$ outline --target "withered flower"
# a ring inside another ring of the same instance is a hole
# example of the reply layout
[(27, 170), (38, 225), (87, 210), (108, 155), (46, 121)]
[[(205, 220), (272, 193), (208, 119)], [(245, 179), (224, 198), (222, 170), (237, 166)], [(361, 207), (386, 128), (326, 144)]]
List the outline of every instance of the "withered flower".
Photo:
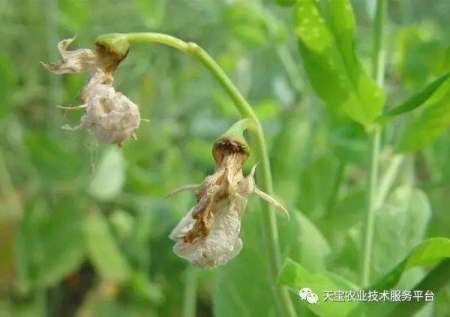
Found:
[(120, 56), (105, 49), (106, 48), (98, 44), (95, 52), (89, 49), (80, 49), (69, 51), (68, 48), (75, 39), (66, 39), (59, 42), (58, 47), (61, 57), (59, 63), (48, 64), (42, 63), (48, 70), (56, 74), (63, 74), (85, 72), (90, 72), (91, 77), (88, 83), (84, 88), (81, 95), (82, 105), (77, 107), (65, 108), (66, 109), (84, 109), (86, 113), (82, 116), (80, 125), (72, 129), (88, 128), (98, 139), (102, 141), (121, 145), (124, 140), (135, 137), (134, 131), (138, 128), (141, 120), (138, 106), (121, 93), (116, 91), (112, 85), (114, 72), (120, 62), (126, 55)]
[(255, 167), (253, 167), (251, 173), (245, 177), (242, 171), (242, 167), (249, 154), (247, 145), (236, 140), (224, 137), (215, 142), (213, 149), (213, 155), (216, 165), (215, 172), (211, 175), (206, 177), (202, 184), (198, 186), (195, 194), (197, 202), (173, 230), (169, 237), (176, 242), (174, 252), (179, 256), (186, 259), (196, 266), (203, 268), (211, 268), (224, 264), (239, 254), (242, 248), (242, 241), (240, 237), (241, 218), (245, 211), (248, 197), (251, 193), (255, 193), (276, 206), (283, 208), (274, 199), (256, 188), (254, 178)]

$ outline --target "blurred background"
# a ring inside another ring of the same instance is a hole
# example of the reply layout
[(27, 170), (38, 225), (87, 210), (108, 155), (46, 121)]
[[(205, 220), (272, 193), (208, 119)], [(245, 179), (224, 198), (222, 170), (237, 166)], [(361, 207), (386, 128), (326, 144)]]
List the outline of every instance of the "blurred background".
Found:
[[(0, 0), (0, 316), (268, 316), (273, 309), (265, 249), (262, 243), (260, 202), (253, 197), (243, 221), (244, 252), (226, 266), (209, 271), (198, 271), (173, 254), (168, 234), (195, 201), (191, 193), (183, 193), (169, 199), (165, 196), (173, 189), (189, 183), (198, 183), (214, 169), (210, 145), (239, 117), (230, 99), (198, 62), (172, 49), (160, 46), (136, 45), (116, 72), (115, 87), (140, 106), (142, 117), (148, 119), (137, 132), (138, 140), (126, 142), (122, 149), (98, 143), (88, 131), (67, 131), (60, 128), (64, 125), (77, 125), (82, 113), (58, 110), (55, 105), (76, 106), (87, 78), (84, 74), (57, 76), (46, 71), (39, 62), (56, 61), (59, 57), (56, 46), (59, 40), (77, 35), (74, 47), (93, 47), (95, 38), (102, 33), (119, 32), (159, 31), (198, 43), (212, 55), (231, 77), (261, 118), (269, 143), (276, 195), (294, 215), (290, 221), (278, 216), (283, 256), (291, 256), (310, 270), (329, 270), (357, 283), (360, 269), (361, 223), (365, 206), (368, 148), (364, 130), (356, 124), (328, 113), (307, 82), (293, 31), (292, 10), (267, 0), (135, 0), (131, 1), (105, 0)], [(426, 237), (450, 235), (449, 197), (450, 193), (450, 136), (447, 129), (437, 139), (410, 155), (402, 156), (393, 194), (388, 197), (390, 211), (376, 221), (373, 278), (380, 277), (398, 263), (413, 246)], [(388, 1), (389, 9), (386, 44), (388, 106), (397, 103), (449, 69), (450, 61), (448, 22), (449, 1)], [(369, 62), (371, 23), (374, 9), (372, 1), (354, 0), (353, 4), (358, 24), (358, 50), (364, 64)], [(450, 291), (448, 286), (432, 305), (425, 306), (419, 316), (449, 316)], [(396, 159), (395, 140), (407, 117), (386, 132), (382, 165)], [(418, 268), (408, 273), (401, 285), (411, 285), (424, 275)], [(298, 309), (305, 316), (313, 314), (300, 305)], [(246, 164), (246, 172), (255, 161), (251, 158)]]

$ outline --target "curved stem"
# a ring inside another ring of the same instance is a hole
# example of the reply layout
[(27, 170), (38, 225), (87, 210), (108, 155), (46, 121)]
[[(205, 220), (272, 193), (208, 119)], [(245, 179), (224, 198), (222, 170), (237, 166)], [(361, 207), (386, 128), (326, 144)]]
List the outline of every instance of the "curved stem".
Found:
[[(368, 287), (370, 283), (370, 273), (373, 242), (373, 235), (374, 219), (377, 200), (378, 189), (379, 159), (379, 155), (381, 143), (381, 127), (377, 127), (370, 132), (371, 148), (370, 173), (369, 176), (369, 188), (367, 210), (365, 225), (364, 247), (363, 252), (362, 277), (362, 287)], [(372, 70), (373, 76), (376, 80), (379, 87), (382, 88), (384, 83), (384, 63), (383, 36), (385, 9), (385, 0), (377, 0), (376, 8), (376, 12), (374, 20), (373, 43)]]
[[(236, 87), (222, 69), (209, 54), (196, 44), (191, 42), (186, 42), (172, 36), (159, 33), (129, 33), (127, 34), (109, 34), (100, 36), (97, 41), (100, 40), (102, 45), (106, 45), (114, 51), (114, 44), (121, 42), (117, 49), (123, 51), (123, 48), (132, 43), (156, 43), (166, 45), (174, 48), (192, 56), (203, 64), (224, 89), (233, 101), (235, 106), (243, 118), (247, 118), (253, 121), (253, 124), (249, 130), (252, 136), (255, 152), (260, 167), (258, 174), (260, 181), (260, 186), (262, 190), (269, 194), (273, 193), (271, 172), (269, 159), (263, 130), (260, 122), (252, 108)], [(280, 288), (277, 284), (277, 277), (281, 264), (281, 258), (277, 222), (275, 214), (268, 204), (264, 204), (265, 211), (263, 215), (265, 224), (264, 228), (270, 262), (271, 278), (276, 297), (277, 306), (280, 307), (283, 316), (296, 316), (295, 310), (288, 292), (286, 288)]]

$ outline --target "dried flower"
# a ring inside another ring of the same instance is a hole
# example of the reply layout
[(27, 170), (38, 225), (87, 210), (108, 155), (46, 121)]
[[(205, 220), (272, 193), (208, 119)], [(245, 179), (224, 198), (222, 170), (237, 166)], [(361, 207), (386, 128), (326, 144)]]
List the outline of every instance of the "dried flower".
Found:
[[(196, 191), (197, 203), (171, 232), (170, 238), (176, 241), (174, 252), (179, 256), (188, 260), (194, 265), (204, 268), (211, 268), (224, 264), (239, 254), (242, 247), (242, 242), (240, 235), (241, 218), (245, 211), (248, 197), (252, 193), (263, 193), (256, 189), (254, 178), (255, 166), (247, 177), (243, 176), (242, 167), (248, 156), (247, 145), (231, 139), (221, 138), (214, 144), (213, 155), (216, 162), (216, 168), (214, 173), (206, 178)], [(269, 197), (278, 207), (282, 206), (265, 193), (263, 199)]]
[(66, 109), (85, 109), (86, 113), (81, 120), (81, 124), (74, 129), (88, 128), (98, 139), (102, 141), (121, 145), (124, 140), (135, 137), (134, 131), (138, 128), (141, 120), (138, 106), (121, 93), (116, 91), (112, 85), (113, 81), (113, 74), (119, 63), (127, 55), (119, 56), (114, 53), (108, 51), (102, 46), (98, 44), (96, 52), (89, 49), (79, 49), (72, 51), (68, 51), (68, 48), (75, 39), (64, 39), (57, 45), (62, 59), (57, 63), (51, 64), (42, 64), (50, 71), (57, 74), (62, 74), (84, 72), (91, 72), (91, 77), (88, 83), (83, 90), (81, 98), (84, 103), (80, 106)]

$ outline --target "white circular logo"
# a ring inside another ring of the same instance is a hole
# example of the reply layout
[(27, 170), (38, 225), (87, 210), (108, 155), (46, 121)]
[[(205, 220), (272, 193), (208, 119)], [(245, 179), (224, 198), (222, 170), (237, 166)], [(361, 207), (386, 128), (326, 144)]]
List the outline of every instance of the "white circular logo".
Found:
[(309, 288), (303, 288), (299, 290), (298, 295), (301, 301), (306, 301), (311, 304), (314, 304), (318, 302), (318, 296)]

